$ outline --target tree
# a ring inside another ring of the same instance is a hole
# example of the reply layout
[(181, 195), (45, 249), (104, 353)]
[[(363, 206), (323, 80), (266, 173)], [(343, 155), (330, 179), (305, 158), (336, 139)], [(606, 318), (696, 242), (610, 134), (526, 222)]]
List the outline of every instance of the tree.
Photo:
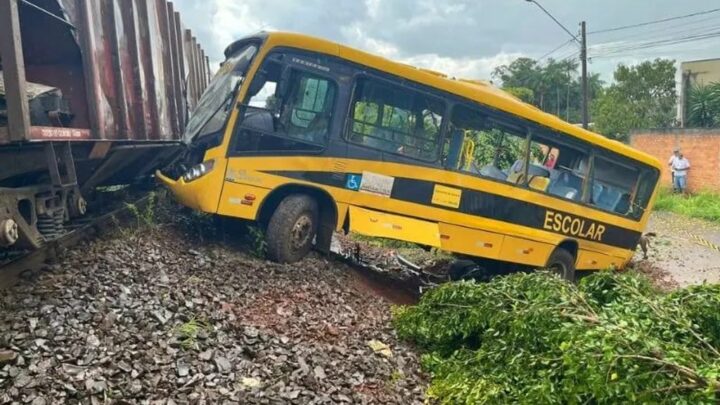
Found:
[[(518, 58), (509, 64), (497, 67), (493, 72), (493, 76), (501, 81), (503, 89), (507, 91), (524, 101), (534, 105), (542, 110), (556, 115), (568, 121), (579, 122), (581, 118), (581, 84), (577, 74), (578, 64), (576, 60), (566, 60), (558, 61), (551, 59), (543, 65), (530, 58)], [(589, 90), (591, 100), (601, 91), (602, 83), (598, 74), (589, 76)]]
[(645, 127), (639, 117), (641, 112), (637, 111), (637, 106), (630, 102), (621, 91), (616, 88), (610, 88), (603, 91), (602, 95), (594, 102), (592, 115), (594, 116), (593, 129), (594, 130), (610, 138), (622, 141), (626, 141), (630, 129), (635, 128)]
[(504, 87), (503, 90), (507, 92), (516, 97), (522, 101), (528, 103), (532, 103), (534, 99), (534, 94), (533, 90), (525, 87)]
[(720, 125), (720, 83), (713, 83), (708, 85), (697, 84), (689, 89), (688, 94), (687, 106), (688, 120), (687, 125), (697, 127), (711, 127)]
[(663, 128), (673, 126), (676, 120), (675, 61), (665, 59), (657, 59), (632, 66), (619, 65), (614, 74), (615, 82), (609, 86), (595, 102), (592, 110), (593, 116), (594, 130), (614, 139), (626, 140), (630, 130), (638, 128)]

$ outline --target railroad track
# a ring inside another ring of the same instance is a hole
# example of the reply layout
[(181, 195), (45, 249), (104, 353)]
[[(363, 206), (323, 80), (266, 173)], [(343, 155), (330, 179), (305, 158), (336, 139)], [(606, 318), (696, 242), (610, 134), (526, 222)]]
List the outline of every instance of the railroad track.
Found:
[(131, 206), (142, 208), (148, 203), (149, 193), (146, 193), (108, 212), (103, 212), (96, 215), (74, 220), (65, 226), (66, 232), (58, 238), (47, 242), (40, 248), (32, 251), (20, 252), (7, 252), (4, 260), (0, 260), (0, 289), (6, 289), (14, 286), (23, 274), (34, 274), (57, 259), (62, 252), (82, 241), (93, 237), (110, 228), (118, 226), (118, 221), (123, 221), (131, 216)]
[[(62, 253), (80, 242), (94, 237), (109, 229), (124, 224), (132, 215), (132, 206), (141, 211), (149, 201), (149, 193), (146, 193), (115, 209), (92, 216), (76, 220), (65, 226), (66, 232), (60, 237), (46, 243), (39, 249), (27, 252), (8, 252), (4, 258), (0, 258), (0, 289), (12, 288), (25, 275), (34, 275), (58, 259)], [(422, 269), (399, 256), (395, 257), (399, 266), (403, 268), (406, 277), (400, 277), (397, 272), (390, 271), (362, 258), (359, 252), (344, 252), (336, 246), (328, 257), (351, 268), (362, 280), (365, 285), (379, 295), (397, 304), (408, 304), (416, 301), (424, 289), (431, 287), (437, 282), (432, 275), (424, 273)]]

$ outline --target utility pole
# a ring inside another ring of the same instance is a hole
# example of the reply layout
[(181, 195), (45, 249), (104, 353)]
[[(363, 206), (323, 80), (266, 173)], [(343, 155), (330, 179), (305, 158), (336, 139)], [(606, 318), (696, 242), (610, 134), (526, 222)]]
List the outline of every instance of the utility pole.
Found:
[(574, 41), (580, 45), (581, 73), (582, 108), (582, 125), (584, 129), (588, 129), (589, 120), (588, 105), (589, 96), (588, 91), (587, 62), (587, 54), (586, 21), (581, 22), (581, 28), (580, 39), (568, 29), (556, 18), (536, 0), (525, 0), (526, 2), (535, 4), (539, 8), (567, 33), (571, 36)]
[(581, 65), (582, 106), (582, 124), (584, 129), (588, 129), (589, 120), (588, 105), (589, 96), (588, 93), (587, 61), (587, 52), (586, 29), (586, 21), (580, 22), (581, 28), (581, 49), (580, 53)]

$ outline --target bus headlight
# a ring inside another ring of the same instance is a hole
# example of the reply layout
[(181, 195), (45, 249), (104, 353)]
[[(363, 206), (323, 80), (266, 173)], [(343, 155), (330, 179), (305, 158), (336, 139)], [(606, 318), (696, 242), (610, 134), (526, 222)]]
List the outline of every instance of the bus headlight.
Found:
[(203, 176), (213, 170), (214, 164), (214, 160), (209, 160), (202, 163), (195, 165), (188, 170), (183, 176), (184, 181), (187, 183), (195, 180)]

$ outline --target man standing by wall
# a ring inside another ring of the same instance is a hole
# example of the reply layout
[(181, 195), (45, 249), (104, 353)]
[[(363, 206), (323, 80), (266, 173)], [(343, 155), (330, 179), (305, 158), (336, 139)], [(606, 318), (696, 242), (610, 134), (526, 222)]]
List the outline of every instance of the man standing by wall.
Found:
[(672, 166), (674, 185), (675, 192), (686, 193), (687, 185), (687, 174), (690, 167), (690, 163), (684, 156), (680, 151), (678, 155), (673, 161)]
[(680, 154), (680, 152), (679, 148), (675, 148), (672, 155), (671, 156), (668, 161), (668, 165), (670, 166), (671, 170), (671, 183), (674, 191), (678, 191), (675, 184), (675, 176), (674, 163)]

